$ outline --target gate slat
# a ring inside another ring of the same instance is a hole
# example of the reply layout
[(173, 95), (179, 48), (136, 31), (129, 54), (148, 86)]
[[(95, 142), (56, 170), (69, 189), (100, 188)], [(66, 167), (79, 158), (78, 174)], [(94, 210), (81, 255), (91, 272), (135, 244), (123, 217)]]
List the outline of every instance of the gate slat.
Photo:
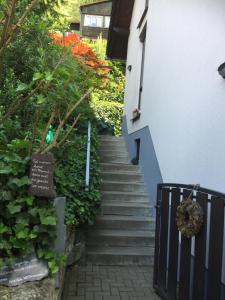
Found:
[(203, 210), (203, 226), (201, 230), (195, 239), (195, 248), (194, 269), (193, 291), (192, 299), (195, 300), (204, 300), (205, 281), (206, 279), (206, 269), (205, 265), (206, 259), (206, 250), (207, 228), (207, 204), (208, 196), (207, 194), (197, 193), (197, 202), (199, 203)]
[(208, 300), (215, 299), (221, 299), (221, 278), (222, 268), (223, 246), (223, 240), (224, 218), (224, 199), (219, 198), (215, 197), (212, 197), (210, 227), (210, 233), (209, 256), (208, 275), (207, 298)]
[[(191, 263), (191, 238), (187, 238), (183, 236), (182, 235), (181, 242), (181, 249), (180, 268), (179, 288), (179, 300), (189, 300), (190, 294), (190, 283)], [(191, 191), (189, 190), (184, 190), (183, 193), (183, 199), (189, 197)]]
[(162, 195), (161, 212), (161, 216), (160, 237), (160, 243), (159, 248), (160, 246), (159, 261), (158, 282), (159, 288), (165, 292), (166, 290), (166, 285), (167, 265), (167, 252), (168, 232), (168, 221), (169, 207), (169, 203), (170, 189), (166, 188), (165, 188), (163, 189), (162, 190)]
[(179, 206), (180, 202), (180, 189), (173, 189), (172, 191), (171, 204), (171, 211), (170, 226), (170, 230), (169, 241), (170, 239), (169, 248), (169, 256), (168, 277), (168, 298), (171, 300), (176, 300), (177, 287), (177, 283), (178, 261), (178, 249), (179, 237), (179, 233), (176, 222), (176, 215), (177, 207)]
[(160, 229), (160, 211), (159, 202), (161, 198), (161, 190), (158, 186), (157, 191), (157, 198), (156, 215), (156, 219), (155, 236), (155, 245), (154, 262), (154, 273), (153, 284), (156, 289), (157, 289), (158, 281), (158, 273), (159, 251), (159, 247)]

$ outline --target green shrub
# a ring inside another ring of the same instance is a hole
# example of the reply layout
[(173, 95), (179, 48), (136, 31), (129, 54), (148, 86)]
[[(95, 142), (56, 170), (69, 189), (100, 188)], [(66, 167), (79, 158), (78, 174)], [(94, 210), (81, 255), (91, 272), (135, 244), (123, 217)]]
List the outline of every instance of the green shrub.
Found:
[(65, 146), (62, 150), (57, 151), (55, 156), (57, 159), (57, 164), (55, 172), (55, 177), (58, 195), (59, 194), (66, 196), (67, 207), (66, 212), (66, 220), (67, 224), (74, 224), (76, 225), (89, 224), (93, 223), (100, 205), (100, 185), (99, 166), (97, 152), (97, 134), (94, 127), (92, 131), (91, 144), (90, 181), (89, 191), (85, 191), (85, 182), (86, 158), (87, 136), (84, 134), (80, 135), (76, 133), (72, 134), (70, 141)]
[(56, 214), (51, 200), (43, 200), (33, 197), (28, 194), (28, 189), (30, 182), (28, 175), (30, 158), (28, 153), (31, 145), (29, 141), (20, 139), (9, 140), (7, 134), (8, 130), (19, 130), (21, 126), (16, 122), (11, 122), (6, 122), (7, 131), (3, 124), (0, 125), (0, 215), (0, 267), (6, 265), (13, 265), (17, 258), (35, 252), (40, 256), (47, 260), (50, 268), (53, 273), (58, 272), (57, 261), (61, 258), (51, 250), (56, 236)]
[[(109, 67), (110, 71), (105, 78), (102, 85), (97, 86), (92, 93), (92, 103), (91, 105), (95, 112), (98, 121), (98, 125), (100, 132), (110, 133), (116, 135), (121, 135), (121, 124), (123, 111), (123, 107), (125, 84), (125, 65), (123, 62), (108, 60), (104, 63)], [(106, 55), (106, 46), (107, 44), (105, 40), (104, 41), (100, 35), (94, 42), (85, 38), (85, 41), (93, 50), (99, 59), (104, 60)]]
[(111, 133), (117, 136), (121, 135), (122, 118), (123, 110), (123, 104), (116, 102), (104, 100), (100, 100), (93, 95), (92, 94), (91, 106), (93, 109), (95, 113), (98, 122), (97, 123), (100, 132), (104, 133), (105, 132)]
[[(96, 80), (93, 72), (82, 66), (80, 62), (72, 56), (69, 50), (52, 44), (49, 34), (49, 26), (45, 7), (52, 1), (42, 1), (18, 29), (18, 33), (4, 52), (4, 56), (0, 57), (3, 68), (0, 67), (0, 200), (0, 265), (13, 265), (16, 259), (30, 253), (36, 252), (39, 257), (46, 260), (53, 274), (58, 271), (58, 264), (62, 261), (63, 257), (54, 253), (53, 248), (56, 235), (56, 213), (52, 200), (43, 200), (37, 197), (29, 197), (28, 192), (30, 181), (28, 177), (31, 153), (39, 150), (45, 130), (48, 126), (49, 119), (54, 111), (55, 116), (51, 123), (54, 130), (69, 111)], [(58, 194), (62, 192), (64, 196), (68, 196), (68, 220), (76, 220), (72, 223), (89, 222), (94, 213), (94, 209), (99, 198), (98, 185), (94, 186), (94, 179), (89, 193), (84, 195), (84, 190), (80, 188), (81, 195), (72, 196), (72, 190), (68, 189), (67, 195), (63, 189), (63, 184), (68, 178), (63, 177), (62, 185), (58, 185), (59, 189)], [(70, 182), (75, 178), (80, 178), (82, 161), (86, 151), (72, 146), (82, 145), (83, 139), (74, 144), (75, 136), (67, 137), (65, 143), (54, 149), (55, 156), (59, 161), (59, 165), (64, 169), (63, 174), (68, 177), (70, 173), (74, 172), (74, 176)], [(80, 107), (73, 112), (62, 127), (59, 134), (59, 141), (70, 128), (79, 112), (83, 113), (80, 119), (80, 134), (82, 134), (82, 126), (92, 114), (88, 102), (84, 102)], [(70, 198), (85, 200), (85, 211), (83, 214), (83, 207), (75, 205), (73, 210), (69, 207)], [(29, 2), (24, 0), (18, 2), (16, 20)], [(0, 3), (0, 12), (5, 11), (4, 6), (6, 2)], [(3, 31), (3, 27), (0, 23), (0, 37)], [(68, 163), (66, 157), (64, 153), (68, 153)], [(56, 166), (56, 174), (60, 167)], [(57, 1), (53, 0), (54, 6)], [(60, 159), (64, 160), (62, 165)]]

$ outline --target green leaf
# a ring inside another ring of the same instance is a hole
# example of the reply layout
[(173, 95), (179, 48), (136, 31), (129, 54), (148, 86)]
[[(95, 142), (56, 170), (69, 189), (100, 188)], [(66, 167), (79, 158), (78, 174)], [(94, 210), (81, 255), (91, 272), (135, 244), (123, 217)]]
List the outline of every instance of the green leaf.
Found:
[(37, 98), (37, 104), (39, 104), (39, 105), (44, 103), (46, 100), (46, 98), (42, 95), (38, 95)]
[(29, 234), (29, 236), (32, 240), (33, 239), (37, 238), (38, 236), (36, 233), (32, 232)]
[(42, 78), (42, 74), (39, 72), (35, 73), (34, 72), (33, 79), (31, 80), (36, 81)]
[(2, 223), (0, 223), (0, 234), (2, 234), (8, 231), (6, 226)]
[(52, 81), (53, 77), (53, 76), (50, 72), (46, 72), (45, 75), (45, 80), (48, 81)]
[(53, 216), (40, 216), (41, 222), (41, 224), (46, 225), (56, 225), (57, 221), (56, 223), (56, 218)]
[(28, 85), (23, 83), (21, 83), (21, 85), (20, 83), (16, 89), (17, 92), (20, 92), (28, 89)]
[(9, 167), (5, 166), (3, 167), (5, 168), (0, 168), (0, 174), (8, 174), (12, 173), (13, 169), (12, 168), (8, 166)]
[(12, 148), (16, 150), (19, 149), (17, 150), (23, 149), (27, 149), (31, 146), (31, 142), (27, 140), (24, 140), (16, 139), (12, 141), (11, 144)]
[(0, 260), (0, 269), (5, 265), (4, 261), (1, 257)]
[(14, 203), (12, 201), (11, 203), (7, 205), (8, 211), (9, 209), (10, 214), (14, 214), (20, 212), (22, 208), (22, 206)]
[(26, 239), (28, 236), (28, 230), (23, 230), (19, 231), (16, 235), (17, 238), (20, 239)]
[(10, 181), (10, 184), (16, 185), (17, 187), (21, 187), (26, 185), (30, 185), (31, 184), (31, 180), (26, 176), (23, 177), (19, 179), (20, 178), (15, 178)]
[(16, 237), (19, 239), (28, 239), (29, 237), (29, 229), (23, 224), (16, 224), (14, 229), (16, 234)]
[(31, 197), (28, 197), (24, 198), (28, 206), (32, 206), (33, 204), (34, 198), (30, 196)]
[(54, 274), (58, 272), (59, 271), (59, 267), (56, 265), (54, 261), (50, 261), (49, 260), (48, 265), (50, 269), (52, 274)]

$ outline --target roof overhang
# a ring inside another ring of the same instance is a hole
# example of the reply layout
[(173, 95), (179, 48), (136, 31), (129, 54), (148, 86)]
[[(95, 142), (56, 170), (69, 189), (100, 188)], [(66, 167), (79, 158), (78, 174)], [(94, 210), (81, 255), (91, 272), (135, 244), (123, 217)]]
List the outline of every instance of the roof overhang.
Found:
[(110, 26), (109, 31), (107, 50), (107, 57), (113, 59), (126, 60), (127, 56), (127, 51), (128, 41), (130, 30), (130, 26), (134, 4), (134, 0), (112, 0), (112, 9)]
[(113, 0), (98, 0), (100, 1), (96, 1), (91, 3), (82, 4), (81, 3), (80, 8), (91, 6), (100, 4), (105, 3), (111, 2)]

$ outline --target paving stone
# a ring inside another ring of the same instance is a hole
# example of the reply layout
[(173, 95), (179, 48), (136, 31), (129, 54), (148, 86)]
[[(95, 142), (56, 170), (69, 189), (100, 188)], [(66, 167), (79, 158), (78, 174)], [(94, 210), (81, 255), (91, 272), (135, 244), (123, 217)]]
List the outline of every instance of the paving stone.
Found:
[(118, 288), (114, 287), (111, 287), (111, 295), (115, 296), (119, 296), (119, 292)]
[[(85, 300), (94, 300), (94, 294), (91, 292), (86, 292), (85, 296)], [(66, 299), (65, 298), (65, 300), (66, 300)]]
[(102, 299), (107, 300), (120, 300), (120, 296), (104, 296), (104, 298)]
[(74, 270), (75, 267), (68, 270), (68, 278), (70, 278), (66, 287), (67, 292), (67, 296), (62, 299), (64, 300), (160, 300), (154, 293), (152, 285), (152, 277), (153, 269), (144, 267), (120, 266), (94, 266), (90, 265), (79, 267)]
[(78, 296), (84, 296), (85, 294), (85, 289), (83, 288), (79, 288), (76, 292)]
[(98, 297), (104, 297), (102, 298), (106, 297), (111, 296), (110, 293), (111, 292), (105, 292), (104, 291), (95, 293), (94, 292), (95, 298)]

